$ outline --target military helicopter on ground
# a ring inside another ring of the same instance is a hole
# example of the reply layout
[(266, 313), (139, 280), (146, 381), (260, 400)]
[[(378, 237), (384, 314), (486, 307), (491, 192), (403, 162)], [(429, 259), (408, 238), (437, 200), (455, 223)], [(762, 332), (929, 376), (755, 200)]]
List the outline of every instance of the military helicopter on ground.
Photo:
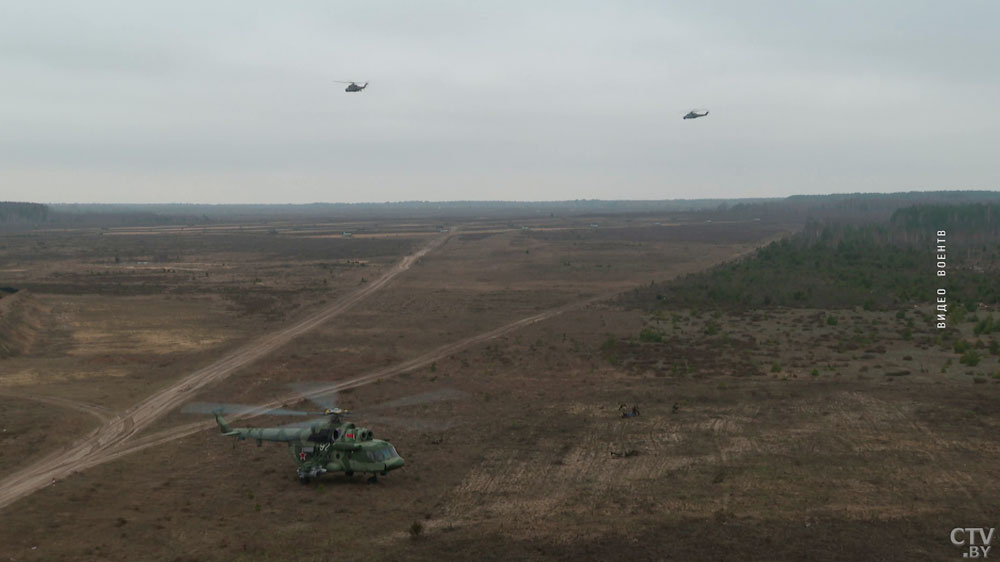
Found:
[(706, 116), (710, 113), (706, 108), (705, 110), (695, 109), (687, 113), (682, 119), (693, 119)]
[[(308, 412), (281, 408), (269, 409), (233, 404), (195, 402), (185, 405), (182, 411), (189, 413), (212, 413), (223, 435), (235, 437), (239, 440), (256, 440), (259, 447), (263, 441), (285, 442), (296, 465), (298, 480), (304, 484), (327, 472), (342, 472), (349, 477), (357, 473), (370, 473), (369, 483), (376, 483), (380, 476), (405, 466), (405, 461), (388, 440), (376, 439), (372, 430), (342, 419), (350, 412), (333, 405), (333, 393), (318, 396), (306, 393), (307, 398), (325, 408), (318, 412)], [(232, 427), (223, 417), (224, 413), (248, 417), (258, 415), (299, 416), (322, 416), (326, 417), (277, 427)], [(408, 406), (433, 401), (454, 399), (466, 395), (460, 391), (442, 390), (395, 400), (372, 408)], [(390, 423), (402, 423), (412, 428), (421, 429), (428, 426), (417, 421), (402, 421), (382, 417), (381, 420)]]
[(346, 88), (344, 92), (359, 92), (363, 90), (367, 87), (368, 83), (369, 82), (365, 82), (363, 86), (358, 86), (355, 82), (351, 81), (350, 82), (346, 81), (336, 81), (334, 82), (349, 84)]

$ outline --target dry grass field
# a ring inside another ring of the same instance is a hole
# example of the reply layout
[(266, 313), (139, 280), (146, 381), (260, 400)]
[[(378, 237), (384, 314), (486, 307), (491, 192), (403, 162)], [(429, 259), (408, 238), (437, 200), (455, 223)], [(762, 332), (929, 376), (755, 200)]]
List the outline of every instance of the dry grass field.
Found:
[[(796, 228), (767, 222), (723, 223), (685, 222), (673, 216), (593, 219), (463, 220), (442, 233), (438, 223), (276, 223), (203, 228), (160, 227), (38, 231), (0, 236), (0, 284), (23, 289), (1, 299), (0, 335), (8, 345), (0, 362), (0, 487), (20, 470), (37, 469), (118, 419), (133, 417), (136, 404), (183, 383), (186, 377), (370, 286), (427, 244), (440, 242), (389, 281), (280, 346), (189, 394), (196, 400), (260, 404), (288, 395), (290, 383), (365, 380), (339, 394), (340, 405), (355, 411), (355, 422), (392, 441), (408, 464), (372, 486), (357, 476), (330, 475), (300, 486), (284, 445), (232, 443), (211, 426), (187, 429), (204, 419), (170, 408), (86, 466), (15, 500), (0, 511), (0, 560), (275, 560), (954, 560), (962, 555), (947, 539), (952, 527), (996, 527), (1000, 504), (1000, 379), (995, 355), (970, 368), (940, 346), (922, 312), (790, 310), (714, 315), (669, 302), (658, 313), (626, 307), (615, 295), (734, 258)], [(451, 399), (408, 405), (392, 401), (429, 392), (446, 393)], [(623, 420), (618, 404), (637, 404), (643, 415)], [(245, 422), (259, 427), (289, 421), (262, 416)]]

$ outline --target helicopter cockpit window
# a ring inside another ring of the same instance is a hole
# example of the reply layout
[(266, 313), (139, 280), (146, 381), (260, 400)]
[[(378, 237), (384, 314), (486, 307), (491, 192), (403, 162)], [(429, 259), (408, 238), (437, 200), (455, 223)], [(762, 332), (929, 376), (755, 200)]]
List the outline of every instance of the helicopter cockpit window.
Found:
[(391, 458), (394, 451), (390, 448), (374, 449), (366, 453), (370, 461), (375, 462), (383, 462)]

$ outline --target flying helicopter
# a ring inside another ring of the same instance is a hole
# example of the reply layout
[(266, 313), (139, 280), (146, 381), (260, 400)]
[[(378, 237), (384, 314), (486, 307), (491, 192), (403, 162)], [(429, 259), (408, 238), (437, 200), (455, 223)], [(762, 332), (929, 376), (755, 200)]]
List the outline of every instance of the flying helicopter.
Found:
[(687, 113), (682, 119), (693, 119), (706, 116), (710, 113), (707, 109), (703, 110), (695, 109)]
[(334, 81), (339, 83), (350, 84), (346, 87), (345, 92), (359, 92), (363, 90), (367, 87), (368, 83), (369, 82), (365, 82), (364, 85), (360, 86), (357, 85), (356, 82), (350, 81), (351, 82), (345, 81)]
[[(271, 409), (233, 404), (195, 402), (185, 405), (183, 411), (189, 413), (213, 413), (222, 434), (241, 440), (256, 440), (259, 447), (265, 441), (287, 443), (290, 455), (296, 464), (296, 471), (299, 481), (305, 484), (327, 472), (342, 472), (349, 477), (357, 473), (370, 474), (369, 483), (377, 483), (379, 477), (405, 466), (405, 462), (388, 439), (375, 439), (373, 430), (344, 420), (350, 411), (333, 405), (333, 393), (318, 395), (306, 393), (307, 398), (325, 409), (311, 412), (278, 408)], [(322, 418), (276, 427), (232, 427), (224, 417), (226, 413), (246, 417), (261, 415), (294, 416), (324, 416)], [(395, 400), (372, 408), (409, 406), (431, 401), (455, 399), (466, 394), (448, 389)], [(383, 417), (381, 421), (401, 423), (416, 429), (427, 429), (427, 425), (415, 420), (403, 421)]]

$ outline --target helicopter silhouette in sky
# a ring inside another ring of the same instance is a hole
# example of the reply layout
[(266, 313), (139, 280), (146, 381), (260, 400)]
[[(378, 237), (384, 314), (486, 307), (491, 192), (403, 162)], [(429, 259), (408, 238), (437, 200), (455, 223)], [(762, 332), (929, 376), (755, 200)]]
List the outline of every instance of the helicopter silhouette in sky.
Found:
[(352, 81), (348, 82), (349, 81), (336, 81), (334, 82), (349, 84), (346, 88), (344, 92), (359, 92), (363, 90), (367, 87), (368, 83), (369, 82), (365, 82), (364, 85), (359, 86), (356, 82)]

